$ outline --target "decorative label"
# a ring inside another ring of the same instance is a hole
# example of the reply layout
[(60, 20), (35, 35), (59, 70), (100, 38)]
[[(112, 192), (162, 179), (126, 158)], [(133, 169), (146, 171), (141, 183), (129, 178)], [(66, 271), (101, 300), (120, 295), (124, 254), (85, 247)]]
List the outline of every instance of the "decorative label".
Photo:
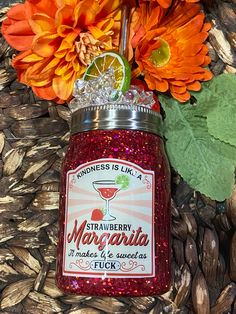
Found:
[(130, 162), (117, 159), (100, 159), (79, 166), (78, 168), (67, 173), (65, 226), (63, 260), (63, 275), (72, 276), (95, 277), (155, 277), (154, 260), (155, 256), (154, 251), (154, 172), (146, 170)]

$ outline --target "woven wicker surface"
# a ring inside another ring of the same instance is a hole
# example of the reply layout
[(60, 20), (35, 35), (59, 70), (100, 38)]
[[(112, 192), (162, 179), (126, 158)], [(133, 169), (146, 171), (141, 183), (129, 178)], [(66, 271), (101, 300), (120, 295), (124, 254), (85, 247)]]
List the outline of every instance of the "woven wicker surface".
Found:
[[(0, 200), (0, 290), (1, 300), (0, 313), (31, 313), (35, 314), (48, 313), (88, 314), (111, 313), (150, 313), (154, 314), (165, 313), (210, 313), (215, 314), (236, 313), (236, 212), (236, 199), (225, 203), (216, 203), (193, 191), (174, 173), (172, 180), (172, 242), (173, 256), (172, 260), (173, 282), (171, 290), (163, 296), (157, 297), (127, 298), (107, 298), (64, 295), (54, 284), (57, 235), (57, 218), (59, 181), (61, 162), (68, 144), (70, 115), (68, 108), (35, 98), (30, 89), (16, 82), (16, 75), (10, 64), (14, 52), (6, 43), (4, 39), (0, 37)], [(209, 20), (212, 20), (214, 26), (209, 35), (209, 46), (212, 59), (211, 70), (217, 75), (223, 71), (236, 73), (236, 0), (230, 2), (216, 1), (214, 7), (211, 1), (205, 1), (205, 9)], [(6, 11), (3, 7), (0, 14), (0, 20)]]

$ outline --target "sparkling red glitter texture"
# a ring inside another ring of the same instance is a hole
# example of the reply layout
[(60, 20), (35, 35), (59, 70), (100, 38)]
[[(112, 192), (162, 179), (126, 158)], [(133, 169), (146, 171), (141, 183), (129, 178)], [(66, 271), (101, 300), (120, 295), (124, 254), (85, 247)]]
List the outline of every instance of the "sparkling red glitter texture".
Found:
[[(110, 296), (142, 296), (162, 294), (168, 290), (170, 282), (170, 212), (169, 208), (170, 200), (170, 176), (169, 167), (164, 150), (162, 139), (155, 135), (141, 131), (123, 130), (97, 130), (72, 135), (64, 162), (61, 183), (61, 191), (59, 221), (60, 226), (59, 231), (59, 238), (57, 264), (57, 273), (56, 278), (58, 287), (67, 293), (87, 295)], [(65, 204), (66, 173), (84, 163), (101, 158), (115, 158), (129, 161), (138, 165), (144, 169), (155, 171), (155, 216), (154, 220), (155, 240), (155, 277), (149, 278), (91, 278), (63, 276), (62, 271), (64, 226), (65, 214), (64, 210)]]

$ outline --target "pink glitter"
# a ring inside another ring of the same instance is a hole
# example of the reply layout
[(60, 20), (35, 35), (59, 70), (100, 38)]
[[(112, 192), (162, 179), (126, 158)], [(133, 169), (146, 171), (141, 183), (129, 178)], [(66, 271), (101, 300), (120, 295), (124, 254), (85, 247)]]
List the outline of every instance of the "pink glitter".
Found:
[[(71, 138), (68, 150), (65, 158), (61, 184), (60, 215), (59, 219), (60, 227), (57, 264), (57, 273), (56, 278), (58, 287), (66, 293), (70, 293), (86, 295), (111, 296), (137, 296), (158, 295), (168, 291), (170, 283), (170, 212), (169, 208), (170, 200), (170, 176), (169, 167), (164, 150), (162, 139), (155, 135), (141, 131), (123, 130), (96, 130), (73, 135)], [(151, 170), (155, 172), (155, 212), (154, 223), (155, 245), (155, 277), (137, 278), (92, 278), (66, 276), (62, 275), (62, 271), (65, 213), (66, 177), (67, 171), (77, 168), (79, 165), (102, 158), (114, 158), (129, 161), (141, 167), (146, 170)]]

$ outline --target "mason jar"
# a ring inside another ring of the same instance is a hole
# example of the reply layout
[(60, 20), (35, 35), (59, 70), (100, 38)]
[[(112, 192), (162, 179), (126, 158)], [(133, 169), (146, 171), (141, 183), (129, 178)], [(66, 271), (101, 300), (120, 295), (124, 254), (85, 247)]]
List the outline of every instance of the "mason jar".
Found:
[(170, 275), (170, 171), (164, 148), (162, 134), (162, 120), (160, 114), (148, 108), (141, 106), (107, 104), (82, 108), (75, 112), (72, 117), (71, 136), (62, 171), (61, 184), (59, 218), (59, 236), (56, 279), (58, 287), (66, 293), (72, 293), (82, 295), (113, 296), (146, 296), (163, 294), (169, 289)]

